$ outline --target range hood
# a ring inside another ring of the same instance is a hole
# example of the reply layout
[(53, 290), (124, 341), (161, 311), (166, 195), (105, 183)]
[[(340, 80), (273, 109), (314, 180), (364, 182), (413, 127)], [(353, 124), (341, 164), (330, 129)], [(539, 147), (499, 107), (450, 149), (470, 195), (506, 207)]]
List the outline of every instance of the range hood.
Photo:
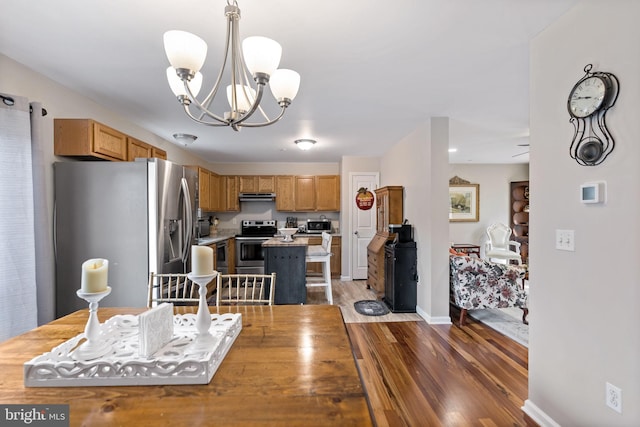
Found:
[(239, 201), (244, 202), (254, 202), (252, 201), (270, 202), (275, 201), (275, 193), (239, 193)]

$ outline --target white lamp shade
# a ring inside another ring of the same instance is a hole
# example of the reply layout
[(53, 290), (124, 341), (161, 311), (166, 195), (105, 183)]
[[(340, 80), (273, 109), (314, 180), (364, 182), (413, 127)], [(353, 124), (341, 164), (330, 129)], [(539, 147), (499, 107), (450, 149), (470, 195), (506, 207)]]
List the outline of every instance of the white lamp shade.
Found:
[[(178, 77), (174, 68), (169, 66), (166, 71), (167, 75), (167, 79), (170, 87), (172, 91), (176, 97), (183, 95), (188, 96), (188, 95), (185, 89), (183, 81)], [(201, 88), (203, 78), (201, 73), (198, 71), (189, 83), (190, 88), (192, 93), (194, 97), (197, 96)]]
[[(236, 87), (237, 109), (240, 111), (249, 111), (256, 97), (256, 91), (252, 88), (248, 86), (239, 85), (235, 85)], [(230, 84), (227, 88), (227, 96), (229, 104), (233, 109), (232, 98), (232, 87)]]
[(163, 37), (165, 50), (168, 59), (172, 66), (177, 69), (182, 68), (197, 72), (201, 69), (206, 58), (207, 48), (206, 42), (199, 37), (188, 32), (176, 30), (172, 30), (164, 33)]
[(302, 150), (306, 151), (312, 148), (316, 142), (315, 140), (309, 139), (300, 139), (295, 141), (296, 145)]
[(245, 38), (242, 44), (245, 63), (249, 70), (254, 75), (259, 72), (265, 73), (271, 76), (278, 67), (281, 58), (282, 50), (280, 44), (273, 40), (265, 37), (257, 36)]
[(287, 69), (277, 69), (270, 79), (269, 86), (274, 97), (278, 100), (285, 98), (292, 100), (295, 98), (299, 89), (300, 81), (300, 74), (294, 71)]

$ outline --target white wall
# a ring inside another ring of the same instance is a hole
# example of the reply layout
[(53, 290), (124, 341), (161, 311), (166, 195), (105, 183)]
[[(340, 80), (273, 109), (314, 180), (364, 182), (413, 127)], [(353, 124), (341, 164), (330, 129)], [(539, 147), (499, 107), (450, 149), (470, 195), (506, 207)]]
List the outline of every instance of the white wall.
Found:
[[(531, 202), (535, 215), (531, 216), (531, 241), (530, 264), (531, 277), (530, 304), (529, 397), (525, 407), (529, 413), (564, 426), (640, 426), (640, 323), (638, 271), (640, 224), (640, 106), (637, 101), (640, 97), (640, 27), (637, 22), (640, 12), (640, 2), (634, 1), (581, 2), (537, 37), (531, 44), (531, 151), (530, 162)], [(620, 80), (621, 92), (616, 104), (607, 114), (607, 122), (616, 143), (614, 151), (602, 165), (591, 167), (579, 166), (568, 154), (573, 133), (566, 107), (568, 92), (584, 74), (583, 67), (591, 62), (595, 71), (613, 72)], [(579, 203), (579, 184), (596, 180), (606, 180), (608, 191), (606, 204), (589, 206)], [(575, 229), (575, 252), (556, 251), (554, 240), (556, 229)], [(622, 389), (622, 416), (605, 406), (605, 385), (607, 381)]]
[(478, 222), (449, 222), (449, 242), (477, 244), (481, 246), (483, 252), (483, 246), (486, 241), (486, 228), (494, 222), (500, 222), (506, 225), (510, 224), (509, 214), (510, 210), (510, 182), (529, 180), (529, 164), (450, 164), (448, 178), (457, 176), (474, 184), (479, 184), (479, 195), (480, 209)]
[(396, 185), (404, 186), (404, 215), (414, 227), (414, 237), (417, 244), (418, 265), (417, 312), (431, 323), (450, 323), (449, 311), (448, 248), (449, 241), (448, 216), (448, 162), (449, 122), (448, 118), (432, 118), (398, 143), (392, 146), (381, 160), (381, 186)]

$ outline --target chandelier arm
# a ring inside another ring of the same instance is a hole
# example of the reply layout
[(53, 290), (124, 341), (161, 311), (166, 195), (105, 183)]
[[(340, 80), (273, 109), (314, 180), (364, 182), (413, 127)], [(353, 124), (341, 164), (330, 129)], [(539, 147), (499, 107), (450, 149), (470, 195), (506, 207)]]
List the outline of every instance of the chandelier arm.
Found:
[[(208, 123), (201, 120), (205, 115), (214, 119), (222, 123), (228, 124), (227, 121), (211, 112), (198, 101), (196, 97), (192, 93), (187, 81), (184, 80), (185, 89), (191, 102), (187, 103), (183, 102), (183, 106), (188, 113), (189, 117), (196, 121), (200, 123)], [(195, 117), (190, 111), (188, 106), (192, 104), (191, 103), (195, 104), (199, 110), (203, 113), (199, 118)]]
[(260, 123), (243, 123), (238, 126), (242, 127), (262, 127), (270, 125), (275, 123), (281, 119), (284, 115), (287, 106), (283, 105), (280, 112), (278, 116), (273, 119), (266, 122)]
[[(217, 77), (214, 85), (212, 89), (205, 99), (203, 100), (202, 105), (206, 108), (204, 108), (207, 112), (211, 103), (215, 97), (219, 88), (227, 63), (229, 46), (231, 37), (230, 36), (231, 34), (232, 16), (228, 14), (227, 21), (227, 25), (225, 46), (223, 51), (224, 53), (221, 66)], [(204, 113), (199, 117), (201, 118), (208, 113)]]
[[(240, 68), (243, 72), (243, 79), (244, 81), (249, 82), (253, 81), (254, 79), (248, 77), (247, 72), (247, 67), (244, 60), (244, 58), (241, 54), (240, 59), (241, 66)], [(259, 110), (261, 115), (263, 116), (264, 120), (269, 121), (271, 120), (264, 111), (261, 105), (259, 103), (257, 109)], [(250, 85), (247, 83), (247, 87), (248, 86)], [(248, 117), (250, 114), (246, 116)]]
[(183, 107), (187, 116), (196, 122), (202, 124), (209, 126), (229, 126), (229, 122), (220, 119), (214, 115), (213, 116), (207, 115), (207, 116), (219, 121), (220, 123), (205, 121), (193, 115), (190, 110), (188, 104), (184, 104)]

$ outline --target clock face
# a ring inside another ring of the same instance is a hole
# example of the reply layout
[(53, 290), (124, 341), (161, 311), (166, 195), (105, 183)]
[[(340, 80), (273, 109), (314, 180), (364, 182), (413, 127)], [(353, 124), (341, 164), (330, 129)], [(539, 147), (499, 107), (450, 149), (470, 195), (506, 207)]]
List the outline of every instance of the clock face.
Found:
[(604, 80), (597, 76), (591, 76), (579, 82), (571, 91), (568, 102), (569, 113), (573, 116), (579, 118), (583, 118), (591, 115), (601, 107), (604, 101), (606, 92), (606, 86)]

